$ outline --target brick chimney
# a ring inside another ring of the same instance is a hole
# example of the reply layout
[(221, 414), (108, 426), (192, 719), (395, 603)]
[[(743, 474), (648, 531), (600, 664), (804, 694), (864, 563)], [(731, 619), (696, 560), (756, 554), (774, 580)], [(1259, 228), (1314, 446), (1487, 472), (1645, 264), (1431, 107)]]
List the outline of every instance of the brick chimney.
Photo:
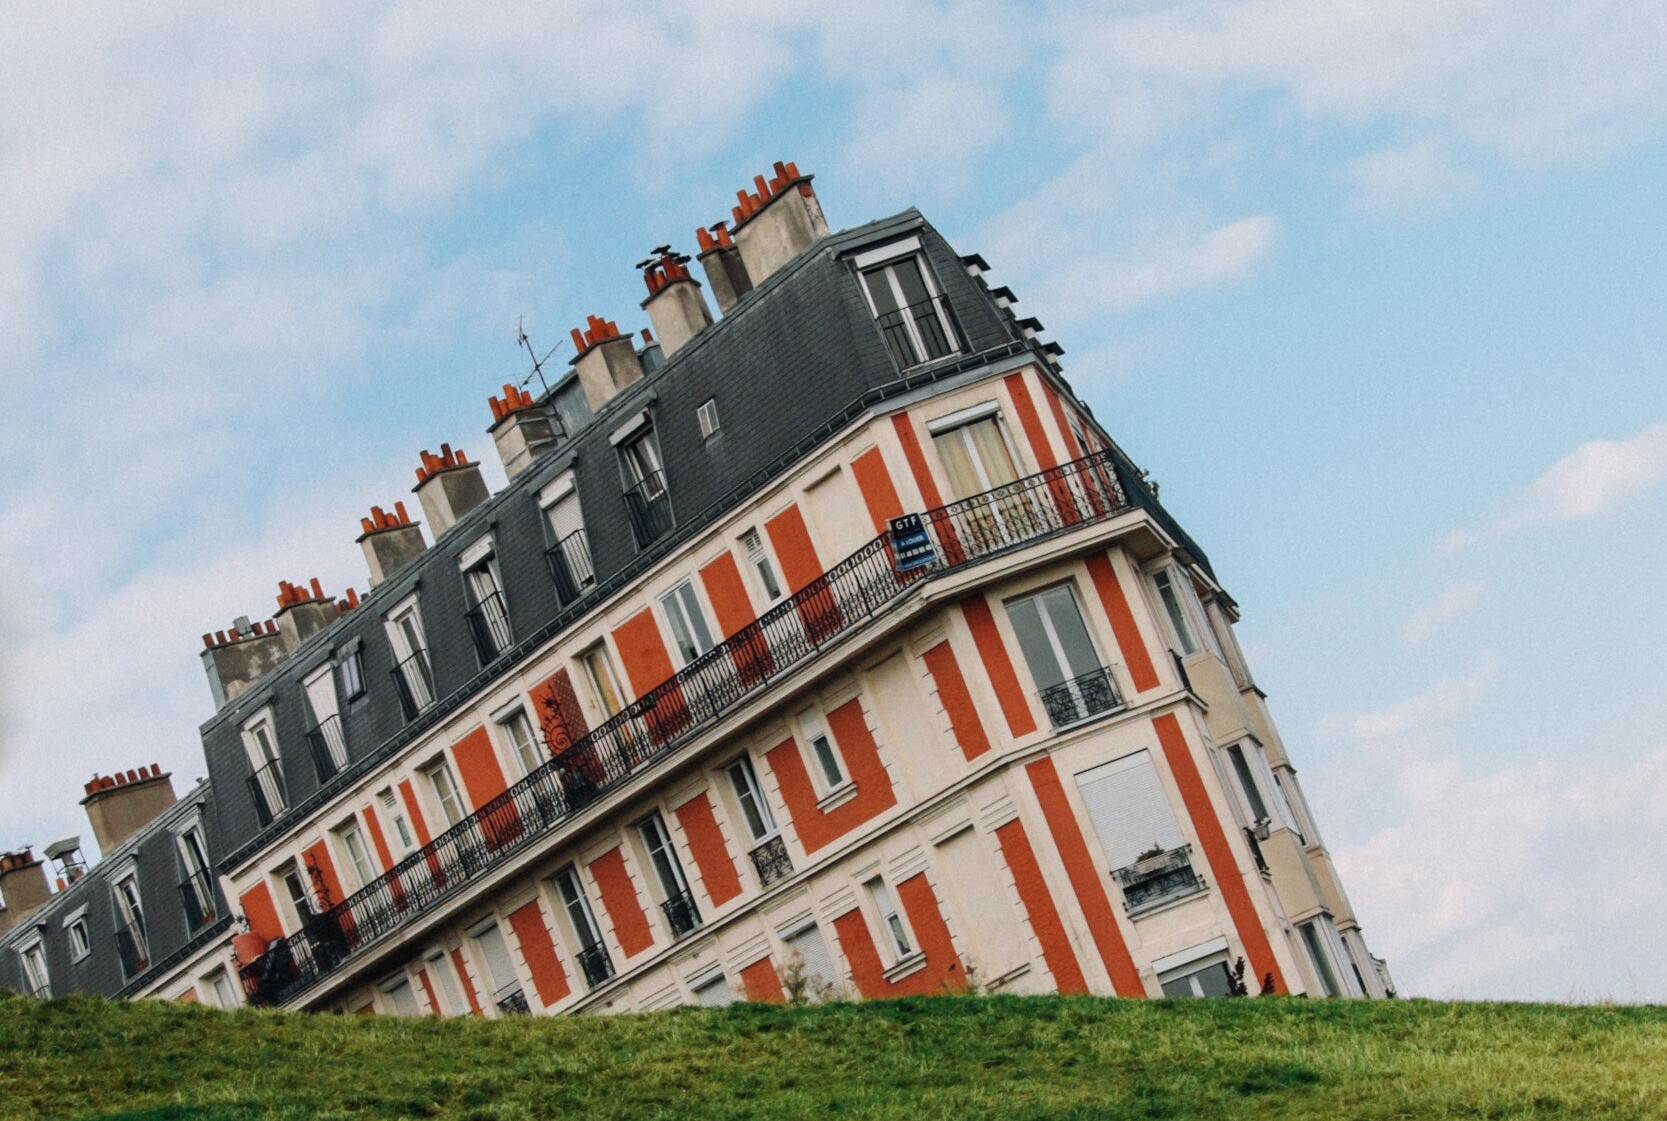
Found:
[(630, 336), (622, 336), (616, 324), (591, 314), (584, 329), (574, 328), (571, 333), (576, 355), (570, 362), (575, 367), (588, 404), (593, 412), (599, 411), (615, 394), (644, 378), (643, 368)]
[(494, 396), (488, 399), (494, 420), (488, 432), (493, 438), (507, 477), (513, 479), (558, 442), (560, 431), (550, 413), (537, 407), (531, 394), (510, 384), (504, 384), (502, 399)]
[(283, 661), (289, 651), (275, 621), (252, 625), (247, 616), (237, 618), (229, 630), (206, 633), (202, 636), (205, 648), (202, 657), (217, 709), (245, 692), (250, 686)]
[(668, 245), (655, 248), (654, 255), (639, 264), (649, 293), (642, 305), (647, 312), (665, 357), (669, 359), (691, 339), (714, 322), (699, 283), (692, 278), (687, 267), (689, 259), (686, 255), (674, 254)]
[(361, 519), (362, 534), (357, 539), (367, 559), (371, 587), (376, 586), (422, 555), (426, 546), (419, 524), (411, 521), (402, 501), (394, 503), (394, 512), (390, 515), (379, 506), (373, 506), (369, 516)]
[(101, 853), (109, 853), (175, 803), (176, 799), (170, 776), (154, 764), (111, 776), (96, 776), (85, 785), (85, 797), (80, 801), (86, 811)]
[(698, 257), (721, 314), (726, 313), (737, 300), (751, 290), (753, 285), (745, 265), (725, 222), (720, 221), (709, 228), (697, 228)]
[(306, 587), (280, 580), (277, 598), (278, 610), (275, 617), (286, 653), (292, 652), (307, 638), (328, 626), (339, 614), (335, 597), (325, 595), (318, 578), (314, 577)]
[(763, 283), (771, 274), (828, 233), (828, 226), (812, 186), (812, 176), (800, 174), (795, 164), (778, 161), (773, 167), (774, 177), (768, 181), (761, 175), (753, 177), (754, 192), (737, 191), (738, 204), (732, 208), (733, 228), (732, 234), (749, 277), (755, 285)]
[(461, 518), (490, 497), (478, 464), (470, 461), (461, 449), (454, 451), (449, 444), (441, 444), (441, 454), (434, 455), (425, 449), (421, 452), (422, 464), (416, 469), (417, 483), (413, 489), (423, 507), (432, 534), (437, 541)]
[(4, 899), (0, 911), (0, 933), (15, 927), (51, 899), (51, 894), (44, 865), (35, 858), (30, 848), (26, 847), (16, 851), (0, 854), (0, 899)]

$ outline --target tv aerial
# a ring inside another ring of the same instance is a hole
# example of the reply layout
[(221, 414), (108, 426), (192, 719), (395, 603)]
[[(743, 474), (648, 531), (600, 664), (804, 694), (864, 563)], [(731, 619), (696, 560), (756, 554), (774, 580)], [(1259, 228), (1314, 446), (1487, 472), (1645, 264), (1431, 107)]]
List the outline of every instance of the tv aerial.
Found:
[(544, 374), (543, 365), (562, 345), (561, 339), (540, 358), (524, 328), (524, 316), (520, 316), (517, 325), (517, 346), (527, 352), (531, 361), (531, 368), (520, 384), (520, 388), (526, 388), (535, 375), (538, 378), (545, 394), (549, 393), (550, 388)]

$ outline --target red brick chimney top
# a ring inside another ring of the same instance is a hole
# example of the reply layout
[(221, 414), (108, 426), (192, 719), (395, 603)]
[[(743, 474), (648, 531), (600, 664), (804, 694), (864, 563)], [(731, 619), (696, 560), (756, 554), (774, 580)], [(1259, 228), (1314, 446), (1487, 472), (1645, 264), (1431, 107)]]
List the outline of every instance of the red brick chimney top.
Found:
[(280, 613), (292, 607), (311, 602), (321, 602), (329, 598), (324, 593), (319, 578), (312, 577), (309, 586), (305, 587), (280, 580), (277, 602)]
[(161, 771), (159, 764), (155, 763), (148, 766), (108, 776), (95, 775), (83, 788), (88, 799), (107, 791), (137, 784), (169, 777)]
[(616, 323), (594, 315), (587, 315), (586, 329), (574, 328), (570, 331), (576, 354), (575, 358), (580, 357), (590, 349), (600, 343), (621, 337)]
[(249, 632), (241, 632), (236, 623), (226, 630), (202, 634), (205, 649), (211, 650), (241, 642), (278, 635), (278, 626), (275, 621), (269, 620), (263, 623), (254, 623)]
[(402, 500), (394, 504), (393, 514), (386, 513), (380, 506), (372, 506), (369, 517), (361, 518), (362, 534), (367, 536), (374, 533), (413, 525)]
[(503, 399), (493, 396), (488, 398), (494, 419), (493, 423), (494, 427), (512, 414), (534, 407), (534, 399), (529, 392), (506, 383), (503, 387)]
[(643, 269), (643, 277), (650, 296), (654, 296), (671, 284), (680, 281), (692, 279), (687, 266), (689, 258), (685, 255), (674, 253), (669, 246), (656, 247), (655, 255), (640, 263), (638, 267)]
[(357, 608), (360, 602), (356, 590), (349, 586), (345, 592), (342, 600), (336, 604), (338, 614), (345, 614)]
[(39, 863), (33, 855), (32, 848), (27, 846), (16, 851), (0, 854), (0, 873), (7, 873), (27, 868)]
[(790, 187), (797, 185), (800, 193), (808, 197), (814, 196), (809, 176), (801, 175), (794, 162), (777, 161), (773, 166), (774, 177), (767, 182), (763, 175), (756, 175), (753, 180), (754, 192), (750, 193), (743, 189), (737, 191), (738, 204), (732, 208), (732, 219), (737, 229)]
[(465, 453), (460, 449), (454, 451), (448, 443), (441, 443), (441, 454), (437, 456), (425, 449), (421, 453), (422, 465), (416, 469), (418, 487), (431, 478), (446, 471), (468, 466), (469, 462)]
[(699, 252), (703, 255), (720, 249), (731, 250), (735, 248), (734, 242), (725, 222), (720, 221), (709, 227), (699, 227), (696, 231)]

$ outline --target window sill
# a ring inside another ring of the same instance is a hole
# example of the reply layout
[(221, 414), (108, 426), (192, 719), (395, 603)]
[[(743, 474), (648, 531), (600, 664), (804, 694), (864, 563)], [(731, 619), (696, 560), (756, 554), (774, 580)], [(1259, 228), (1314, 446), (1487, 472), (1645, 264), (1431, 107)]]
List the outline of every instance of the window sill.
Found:
[(1127, 711), (1129, 706), (1124, 703), (1094, 713), (1077, 720), (1062, 724), (1052, 725), (1051, 729), (1054, 734), (1061, 734), (1079, 729), (1086, 726), (1121, 714)]
[(1192, 901), (1209, 893), (1208, 884), (1201, 880), (1196, 888), (1146, 903), (1137, 908), (1131, 908), (1125, 902), (1125, 912), (1130, 919), (1143, 919)]
[(816, 807), (819, 812), (826, 813), (849, 801), (855, 797), (857, 789), (854, 783), (848, 780), (845, 784), (833, 790), (818, 801)]
[(883, 973), (883, 979), (888, 983), (894, 983), (924, 968), (926, 964), (926, 958), (923, 952), (917, 951), (907, 957), (903, 958)]

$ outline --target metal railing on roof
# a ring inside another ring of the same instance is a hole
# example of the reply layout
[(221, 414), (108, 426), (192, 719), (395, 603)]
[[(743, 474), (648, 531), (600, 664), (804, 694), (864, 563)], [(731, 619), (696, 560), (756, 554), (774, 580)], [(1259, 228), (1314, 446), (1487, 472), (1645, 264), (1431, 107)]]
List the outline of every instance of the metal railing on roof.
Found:
[(1100, 452), (921, 515), (936, 551), (930, 564), (899, 570), (889, 534), (877, 537), (745, 628), (569, 746), (538, 769), (356, 893), (330, 907), (241, 971), (253, 1004), (281, 1004), (311, 987), (352, 957), (529, 848), (596, 799), (715, 724), (725, 713), (895, 606), (911, 588), (927, 579), (1125, 511), (1128, 507), (1109, 452)]

